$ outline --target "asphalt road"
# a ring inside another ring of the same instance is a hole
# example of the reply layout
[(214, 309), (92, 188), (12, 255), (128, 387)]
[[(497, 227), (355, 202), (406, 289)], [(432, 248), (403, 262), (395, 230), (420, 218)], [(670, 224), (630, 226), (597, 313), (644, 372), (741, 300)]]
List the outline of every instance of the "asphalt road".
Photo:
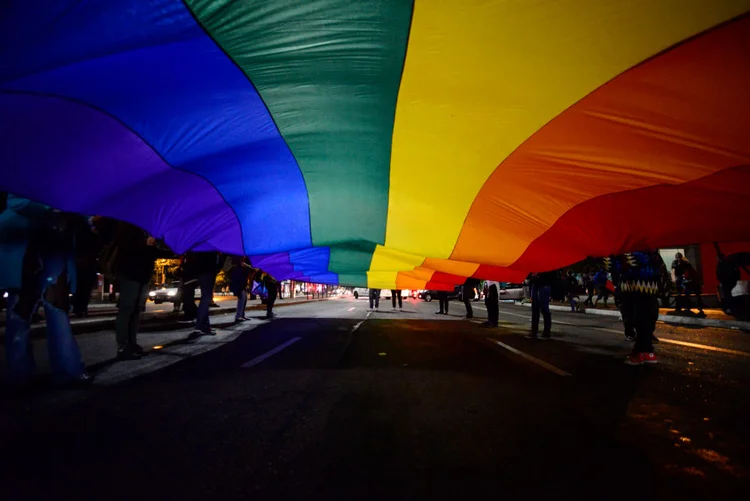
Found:
[(137, 367), (170, 355), (161, 350), (130, 366), (135, 377), (110, 385), (96, 385), (63, 404), (49, 395), (49, 405), (29, 405), (23, 400), (3, 399), (3, 499), (344, 499), (483, 499), (548, 497), (559, 499), (747, 499), (750, 475), (749, 382), (750, 341), (747, 333), (714, 329), (688, 329), (659, 325), (661, 363), (654, 367), (627, 367), (621, 362), (629, 349), (616, 319), (563, 313), (554, 314), (553, 342), (533, 341), (521, 337), (528, 329), (529, 308), (502, 305), (500, 329), (485, 329), (477, 323), (487, 314), (477, 302), (475, 323), (463, 319), (463, 305), (453, 303), (450, 316), (436, 315), (437, 303), (407, 301), (402, 312), (391, 312), (389, 306), (368, 315), (366, 301), (343, 298), (280, 308), (277, 320), (221, 330), (218, 337), (199, 339), (206, 349), (185, 355), (179, 362), (143, 375)]

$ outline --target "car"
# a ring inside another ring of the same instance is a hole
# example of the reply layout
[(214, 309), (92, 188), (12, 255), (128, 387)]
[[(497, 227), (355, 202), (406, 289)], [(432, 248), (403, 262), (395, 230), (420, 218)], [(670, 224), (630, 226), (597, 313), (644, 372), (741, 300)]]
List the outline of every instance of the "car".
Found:
[(512, 283), (501, 283), (499, 288), (498, 293), (499, 300), (522, 300), (525, 296), (524, 287), (522, 284)]
[(354, 288), (352, 293), (354, 298), (358, 300), (361, 296), (364, 299), (368, 299), (369, 289), (367, 288)]
[[(173, 303), (181, 299), (181, 295), (180, 282), (173, 282), (168, 284), (164, 284), (155, 290), (150, 291), (147, 298), (156, 304), (160, 304), (166, 302), (171, 302)], [(195, 294), (195, 299), (199, 299), (201, 295), (200, 287), (196, 287)]]
[[(426, 302), (430, 302), (434, 299), (437, 299), (438, 295), (441, 291), (433, 290), (423, 290), (418, 293), (418, 297), (426, 301)], [(448, 299), (452, 300), (455, 299), (459, 299), (461, 294), (461, 286), (456, 286), (452, 292), (448, 292)]]

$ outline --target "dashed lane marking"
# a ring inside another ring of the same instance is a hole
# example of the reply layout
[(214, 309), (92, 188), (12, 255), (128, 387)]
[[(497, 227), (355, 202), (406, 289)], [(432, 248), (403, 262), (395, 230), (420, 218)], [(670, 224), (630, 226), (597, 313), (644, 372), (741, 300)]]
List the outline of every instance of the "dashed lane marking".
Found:
[(560, 376), (567, 377), (571, 376), (571, 374), (537, 358), (527, 354), (511, 346), (491, 338), (486, 338), (486, 339), (511, 352), (556, 374)]
[(245, 368), (250, 368), (260, 363), (290, 346), (295, 343), (301, 339), (300, 337), (295, 337), (267, 352), (247, 362), (240, 367)]

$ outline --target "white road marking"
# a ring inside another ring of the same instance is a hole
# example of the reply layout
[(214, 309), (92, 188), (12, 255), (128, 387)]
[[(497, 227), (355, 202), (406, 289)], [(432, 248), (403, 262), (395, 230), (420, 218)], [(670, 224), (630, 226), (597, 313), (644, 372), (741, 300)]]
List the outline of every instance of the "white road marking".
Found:
[[(710, 351), (718, 352), (741, 356), (750, 357), (750, 353), (741, 351), (701, 344), (671, 339), (669, 338), (659, 337), (660, 342), (663, 343), (676, 345)], [(623, 335), (624, 337), (624, 331), (604, 328), (592, 327), (599, 330), (616, 334)]]
[(571, 374), (564, 371), (550, 364), (525, 353), (513, 347), (494, 339), (486, 338), (488, 340), (523, 358), (544, 368), (558, 375), (563, 376), (571, 376)]
[(368, 312), (365, 318), (366, 319), (364, 319), (356, 324), (355, 325), (352, 330), (352, 334), (353, 333), (359, 329), (359, 328), (364, 322), (366, 320), (369, 318), (372, 312)]
[(712, 351), (747, 357), (750, 357), (750, 353), (741, 351), (717, 347), (695, 343), (681, 341), (670, 339), (662, 338), (660, 337), (659, 339), (661, 343), (665, 343), (677, 345), (699, 349), (703, 350)]
[(276, 354), (295, 343), (301, 339), (300, 337), (295, 337), (267, 352), (247, 362), (240, 367), (245, 368), (249, 368), (254, 366), (262, 362), (268, 358)]
[(348, 311), (352, 311), (356, 309), (356, 307), (352, 307), (348, 309)]

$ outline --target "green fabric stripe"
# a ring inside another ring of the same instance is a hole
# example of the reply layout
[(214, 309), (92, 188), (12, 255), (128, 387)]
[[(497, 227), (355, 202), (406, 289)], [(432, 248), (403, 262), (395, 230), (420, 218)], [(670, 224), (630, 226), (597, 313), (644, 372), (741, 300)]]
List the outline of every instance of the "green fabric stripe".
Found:
[[(187, 4), (209, 33), (243, 70), (257, 88), (298, 162), (307, 186), (310, 203), (312, 241), (318, 246), (343, 244), (347, 246), (355, 242), (384, 243), (388, 200), (391, 143), (396, 103), (412, 10), (412, 1), (374, 0), (318, 0), (311, 2), (296, 0), (185, 0)], [(363, 272), (369, 269), (371, 255), (365, 260), (360, 250), (350, 251), (343, 247), (332, 253), (330, 271), (347, 273), (354, 262), (367, 264), (356, 271)]]

